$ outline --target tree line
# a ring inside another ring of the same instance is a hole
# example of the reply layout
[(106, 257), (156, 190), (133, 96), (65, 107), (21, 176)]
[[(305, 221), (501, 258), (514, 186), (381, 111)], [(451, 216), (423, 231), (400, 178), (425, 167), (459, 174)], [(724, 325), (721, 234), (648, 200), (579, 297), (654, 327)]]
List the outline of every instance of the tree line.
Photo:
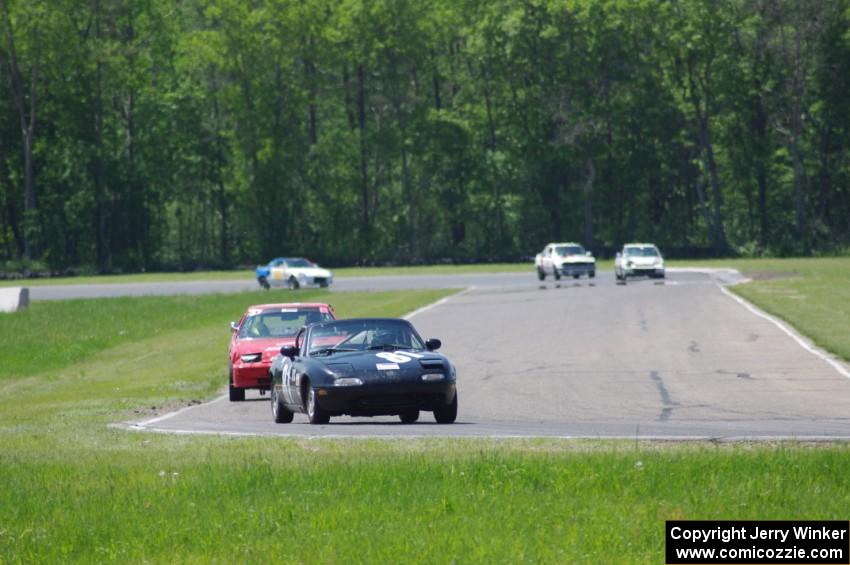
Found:
[(603, 253), (626, 241), (648, 240), (680, 253), (771, 255), (841, 252), (850, 239), (850, 1), (837, 0), (0, 0), (0, 262), (107, 271), (223, 267), (264, 261), (275, 255), (304, 255), (333, 264), (449, 259), (482, 260), (531, 255), (550, 240), (575, 240)]

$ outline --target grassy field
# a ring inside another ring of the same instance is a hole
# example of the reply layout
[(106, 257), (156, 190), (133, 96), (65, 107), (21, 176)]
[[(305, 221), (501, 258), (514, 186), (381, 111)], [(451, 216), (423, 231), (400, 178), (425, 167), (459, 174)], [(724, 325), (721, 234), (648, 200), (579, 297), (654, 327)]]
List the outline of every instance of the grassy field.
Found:
[[(850, 489), (850, 446), (843, 444), (677, 444), (535, 440), (331, 440), (173, 436), (131, 432), (108, 427), (110, 423), (142, 418), (213, 397), (224, 385), (228, 326), (256, 297), (256, 293), (229, 295), (183, 296), (34, 303), (29, 310), (0, 316), (0, 557), (0, 562), (332, 562), (441, 562), (658, 563), (663, 561), (664, 519), (845, 519)], [(814, 334), (846, 306), (849, 260), (807, 260), (738, 266), (761, 280), (735, 290), (795, 323), (810, 324)], [(444, 291), (391, 292), (375, 294), (310, 291), (299, 294), (299, 300), (331, 300), (341, 316), (400, 315), (448, 294)], [(824, 331), (839, 350), (848, 341), (846, 315), (834, 330)]]

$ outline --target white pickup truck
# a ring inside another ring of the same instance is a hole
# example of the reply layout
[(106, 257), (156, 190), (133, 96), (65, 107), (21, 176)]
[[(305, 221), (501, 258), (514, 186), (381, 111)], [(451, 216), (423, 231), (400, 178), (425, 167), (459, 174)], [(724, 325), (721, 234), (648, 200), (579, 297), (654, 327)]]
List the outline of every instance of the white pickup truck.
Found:
[(547, 275), (552, 275), (557, 281), (562, 277), (571, 276), (576, 279), (585, 274), (590, 278), (594, 278), (596, 269), (595, 258), (580, 245), (567, 242), (569, 243), (549, 243), (535, 258), (535, 266), (539, 280), (544, 281)]

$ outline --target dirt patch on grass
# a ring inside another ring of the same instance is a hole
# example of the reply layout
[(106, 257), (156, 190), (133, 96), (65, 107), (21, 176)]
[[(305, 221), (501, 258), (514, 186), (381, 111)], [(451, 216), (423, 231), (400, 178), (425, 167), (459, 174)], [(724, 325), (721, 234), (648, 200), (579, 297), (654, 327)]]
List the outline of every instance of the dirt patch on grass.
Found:
[(798, 273), (786, 271), (745, 271), (743, 274), (752, 280), (757, 281), (774, 280), (800, 277)]

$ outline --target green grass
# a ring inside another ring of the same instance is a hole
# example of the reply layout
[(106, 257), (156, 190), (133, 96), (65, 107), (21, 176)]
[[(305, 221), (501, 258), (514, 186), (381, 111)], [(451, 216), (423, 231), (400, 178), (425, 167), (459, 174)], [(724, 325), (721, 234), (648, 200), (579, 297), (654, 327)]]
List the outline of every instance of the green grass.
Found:
[(834, 519), (845, 515), (850, 484), (850, 451), (846, 448), (673, 446), (549, 442), (429, 441), (331, 441), (165, 437), (112, 431), (100, 434), (82, 451), (77, 444), (48, 450), (14, 442), (5, 447), (4, 472), (0, 484), (0, 561), (46, 562), (325, 562), (620, 563), (662, 563), (665, 519)]
[[(714, 445), (540, 440), (327, 440), (156, 435), (111, 428), (110, 423), (138, 419), (214, 396), (224, 385), (228, 324), (250, 304), (268, 299), (258, 292), (230, 295), (155, 297), (34, 303), (29, 310), (0, 316), (0, 557), (0, 562), (362, 562), (442, 562), (657, 563), (663, 560), (664, 519), (839, 519), (846, 514), (850, 489), (850, 446), (843, 444)], [(751, 272), (779, 272), (793, 275), (735, 287), (761, 305), (797, 315), (816, 330), (835, 313), (845, 312), (848, 260), (785, 261), (752, 263)], [(449, 294), (444, 291), (333, 293), (310, 291), (299, 294), (299, 300), (331, 300), (341, 316), (400, 315)]]

